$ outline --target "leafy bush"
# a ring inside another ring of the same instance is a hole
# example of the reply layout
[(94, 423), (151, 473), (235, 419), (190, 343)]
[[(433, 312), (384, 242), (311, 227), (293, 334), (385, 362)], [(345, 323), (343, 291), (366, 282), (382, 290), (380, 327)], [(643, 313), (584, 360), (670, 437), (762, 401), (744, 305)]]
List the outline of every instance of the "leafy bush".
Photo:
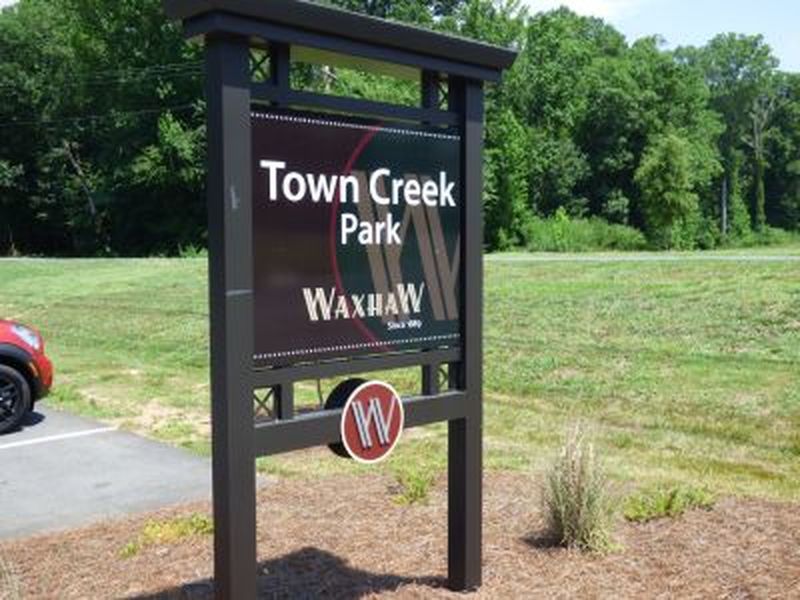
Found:
[(722, 237), (719, 227), (715, 219), (704, 216), (701, 218), (696, 231), (695, 238), (696, 247), (703, 250), (713, 249), (720, 245)]
[(694, 250), (707, 238), (702, 231), (702, 216), (699, 208), (695, 207), (684, 216), (679, 217), (670, 225), (650, 232), (649, 237), (651, 247), (663, 250), (671, 249), (685, 251)]
[(731, 240), (729, 246), (740, 247), (776, 246), (796, 244), (800, 243), (800, 235), (794, 232), (790, 232), (782, 229), (766, 226), (760, 231), (752, 231), (748, 233), (740, 238)]
[(564, 545), (590, 551), (604, 551), (611, 547), (610, 531), (613, 514), (613, 507), (608, 481), (598, 460), (592, 443), (587, 441), (585, 433), (577, 426), (567, 434), (564, 446), (548, 472), (543, 496), (545, 512), (548, 522), (548, 531), (551, 537)]
[(178, 250), (178, 254), (180, 258), (189, 259), (204, 258), (208, 256), (207, 249), (201, 246), (191, 244), (184, 246), (179, 246)]
[(712, 493), (705, 489), (679, 485), (670, 487), (658, 487), (644, 490), (628, 498), (625, 504), (624, 515), (627, 520), (637, 522), (645, 522), (659, 518), (680, 516), (688, 510), (697, 508), (708, 509), (712, 508), (715, 503), (715, 498)]
[(618, 224), (610, 224), (600, 218), (580, 219), (571, 219), (563, 209), (559, 209), (552, 219), (533, 218), (526, 226), (524, 235), (527, 249), (531, 251), (564, 252), (582, 252), (604, 250), (641, 250), (648, 246), (643, 234), (635, 228)]

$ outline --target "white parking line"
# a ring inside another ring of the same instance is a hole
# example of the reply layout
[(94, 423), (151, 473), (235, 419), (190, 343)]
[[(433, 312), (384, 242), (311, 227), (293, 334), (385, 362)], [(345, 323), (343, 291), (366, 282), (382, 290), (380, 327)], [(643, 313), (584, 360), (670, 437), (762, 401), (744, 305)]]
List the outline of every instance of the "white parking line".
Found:
[(69, 439), (83, 437), (107, 432), (116, 431), (118, 427), (105, 427), (50, 436), (43, 437), (0, 445), (0, 451), (8, 449), (16, 448)]

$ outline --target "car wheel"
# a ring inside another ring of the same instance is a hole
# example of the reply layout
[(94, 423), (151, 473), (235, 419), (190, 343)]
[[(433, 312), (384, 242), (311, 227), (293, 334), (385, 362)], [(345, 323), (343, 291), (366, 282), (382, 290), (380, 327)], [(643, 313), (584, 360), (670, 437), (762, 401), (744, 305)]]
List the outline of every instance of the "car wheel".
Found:
[(0, 434), (13, 430), (19, 425), (31, 407), (31, 391), (27, 380), (16, 369), (0, 364)]

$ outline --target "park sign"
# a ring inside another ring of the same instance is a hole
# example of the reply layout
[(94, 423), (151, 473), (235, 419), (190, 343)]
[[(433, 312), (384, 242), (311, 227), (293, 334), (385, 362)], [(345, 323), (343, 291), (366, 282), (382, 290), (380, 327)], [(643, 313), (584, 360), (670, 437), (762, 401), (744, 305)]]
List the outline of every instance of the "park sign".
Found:
[[(163, 0), (168, 16), (182, 21), (186, 37), (204, 39), (208, 150), (207, 198), (208, 216), (215, 595), (222, 599), (248, 600), (256, 597), (256, 457), (327, 445), (337, 454), (370, 464), (387, 458), (405, 429), (443, 421), (448, 423), (448, 582), (453, 590), (470, 590), (481, 584), (482, 528), (482, 205), (483, 81), (496, 82), (515, 59), (514, 51), (299, 0)], [(290, 69), (296, 64), (361, 70), (416, 83), (420, 102), (405, 105), (298, 89)], [(334, 377), (338, 382), (322, 406), (296, 407), (294, 393), (299, 381), (320, 383)], [(363, 373), (382, 372), (387, 380), (398, 368), (420, 369), (419, 391), (401, 397), (387, 381), (359, 379)]]
[(458, 346), (460, 334), (458, 298), (458, 268), (461, 219), (460, 200), (460, 139), (457, 133), (439, 129), (391, 126), (373, 121), (311, 116), (294, 112), (259, 111), (252, 114), (255, 319), (255, 361), (264, 366), (371, 354)]

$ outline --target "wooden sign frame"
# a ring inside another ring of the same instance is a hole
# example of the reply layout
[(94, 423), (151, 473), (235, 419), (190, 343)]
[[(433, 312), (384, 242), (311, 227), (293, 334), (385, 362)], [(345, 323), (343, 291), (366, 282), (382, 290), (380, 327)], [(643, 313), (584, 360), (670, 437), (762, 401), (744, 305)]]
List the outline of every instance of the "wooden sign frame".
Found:
[[(496, 81), (517, 55), (513, 51), (301, 1), (285, 0), (164, 0), (168, 16), (182, 20), (186, 37), (204, 37), (208, 130), (208, 203), (211, 377), (216, 597), (239, 600), (256, 597), (256, 457), (339, 442), (341, 410), (294, 413), (294, 384), (301, 381), (417, 366), (423, 371), (420, 395), (403, 399), (407, 428), (442, 421), (448, 421), (448, 583), (454, 590), (476, 589), (481, 583), (482, 476), (482, 318), (483, 276), (482, 167), (484, 106), (483, 81)], [(365, 116), (404, 123), (457, 127), (461, 137), (461, 222), (459, 311), (462, 328), (459, 347), (374, 355), (343, 360), (293, 364), (285, 367), (256, 369), (253, 362), (253, 260), (251, 110), (256, 103)], [(406, 77), (420, 77), (422, 92), (418, 108), (293, 90), (288, 73), (292, 59), (343, 65)], [(256, 390), (268, 390), (274, 408), (272, 421), (256, 422), (253, 398)], [(254, 50), (269, 56), (269, 77), (253, 80), (260, 63), (252, 57)], [(438, 373), (445, 366), (448, 380), (442, 389)]]

